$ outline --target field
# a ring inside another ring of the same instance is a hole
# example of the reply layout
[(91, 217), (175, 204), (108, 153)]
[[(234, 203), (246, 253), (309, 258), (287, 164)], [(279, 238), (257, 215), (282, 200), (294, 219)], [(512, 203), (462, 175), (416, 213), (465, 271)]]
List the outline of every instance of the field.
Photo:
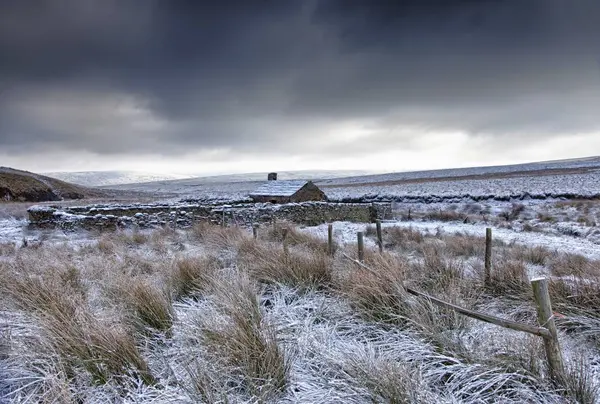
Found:
[[(0, 240), (0, 402), (96, 403), (113, 402), (193, 403), (197, 402), (410, 403), (600, 403), (600, 282), (600, 202), (593, 197), (597, 167), (588, 161), (558, 173), (539, 175), (539, 168), (470, 172), (426, 174), (418, 173), (322, 180), (325, 191), (342, 199), (394, 194), (393, 220), (383, 223), (384, 253), (378, 253), (373, 224), (334, 222), (335, 254), (328, 254), (327, 225), (301, 228), (289, 223), (262, 226), (255, 240), (250, 229), (199, 224), (189, 229), (124, 230), (105, 232), (74, 232), (25, 230), (24, 205), (2, 204)], [(552, 378), (546, 362), (542, 338), (474, 320), (407, 293), (407, 286), (465, 308), (537, 326), (536, 309), (529, 280), (539, 276), (547, 277), (566, 370), (561, 379)], [(197, 197), (237, 197), (254, 184), (241, 182), (221, 187), (204, 183), (192, 193)], [(494, 228), (492, 283), (484, 285), (485, 228)], [(579, 198), (503, 198), (510, 193), (567, 192)], [(366, 232), (364, 264), (357, 264), (356, 231)], [(168, 191), (186, 198), (193, 194), (170, 185)], [(153, 186), (147, 184), (131, 187), (138, 192)], [(503, 192), (493, 187), (508, 186)]]

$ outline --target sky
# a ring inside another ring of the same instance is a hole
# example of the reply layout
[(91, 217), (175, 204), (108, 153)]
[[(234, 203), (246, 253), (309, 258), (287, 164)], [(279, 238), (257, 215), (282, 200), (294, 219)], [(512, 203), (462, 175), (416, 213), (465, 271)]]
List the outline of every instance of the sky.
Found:
[(594, 0), (260, 0), (206, 2), (189, 0), (0, 0), (0, 165), (37, 171), (133, 170), (168, 173), (231, 173), (279, 170), (338, 169), (396, 171), (502, 164), (600, 155), (600, 1)]

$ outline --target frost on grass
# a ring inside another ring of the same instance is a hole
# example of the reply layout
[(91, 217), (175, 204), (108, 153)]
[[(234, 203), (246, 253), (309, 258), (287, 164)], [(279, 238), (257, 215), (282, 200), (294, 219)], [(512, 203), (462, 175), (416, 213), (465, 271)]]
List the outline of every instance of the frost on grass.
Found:
[[(366, 252), (366, 263), (379, 271), (370, 272), (348, 261), (339, 251), (334, 258), (324, 255), (321, 240), (292, 233), (288, 252), (284, 252), (275, 234), (255, 242), (246, 230), (204, 226), (188, 231), (129, 232), (104, 235), (96, 243), (83, 247), (47, 245), (11, 250), (0, 264), (0, 369), (2, 398), (15, 402), (184, 402), (305, 402), (481, 403), (562, 402), (579, 397), (594, 397), (593, 384), (583, 377), (575, 360), (570, 384), (561, 390), (550, 384), (538, 356), (540, 347), (522, 335), (459, 318), (406, 294), (402, 283), (408, 281), (439, 297), (519, 321), (535, 321), (525, 293), (515, 293), (512, 300), (486, 293), (471, 266), (477, 264), (482, 249), (468, 245), (476, 238), (450, 239), (442, 234), (423, 237), (416, 230), (387, 232), (390, 253)], [(582, 343), (594, 346), (593, 331), (599, 326), (581, 311), (572, 326), (588, 330)], [(513, 273), (506, 266), (498, 265), (509, 279)], [(513, 261), (524, 254), (505, 255)], [(520, 289), (513, 285), (507, 293)], [(355, 253), (341, 249), (347, 256)]]

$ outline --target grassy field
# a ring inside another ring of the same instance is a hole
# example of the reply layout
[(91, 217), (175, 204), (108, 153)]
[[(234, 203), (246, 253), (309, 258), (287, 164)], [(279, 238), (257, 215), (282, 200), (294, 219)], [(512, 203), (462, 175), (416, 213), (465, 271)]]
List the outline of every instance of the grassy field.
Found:
[[(0, 244), (0, 396), (9, 402), (55, 403), (98, 402), (326, 402), (453, 403), (594, 402), (598, 400), (595, 364), (600, 346), (600, 263), (579, 256), (495, 241), (492, 286), (483, 286), (484, 239), (468, 235), (424, 234), (412, 228), (384, 228), (385, 253), (368, 250), (364, 261), (369, 270), (344, 257), (356, 257), (356, 245), (337, 245), (334, 257), (327, 255), (327, 242), (282, 222), (276, 227), (261, 228), (256, 241), (247, 229), (200, 225), (188, 230), (161, 229), (147, 232), (126, 231), (99, 234), (95, 242), (82, 247), (74, 244), (38, 243), (22, 247), (11, 244)], [(406, 293), (405, 284), (460, 306), (536, 325), (536, 316), (529, 279), (540, 272), (548, 276), (568, 375), (558, 383), (549, 378), (541, 338), (474, 321)], [(288, 249), (282, 249), (282, 228), (287, 228)], [(367, 227), (367, 237), (373, 237), (373, 228)]]

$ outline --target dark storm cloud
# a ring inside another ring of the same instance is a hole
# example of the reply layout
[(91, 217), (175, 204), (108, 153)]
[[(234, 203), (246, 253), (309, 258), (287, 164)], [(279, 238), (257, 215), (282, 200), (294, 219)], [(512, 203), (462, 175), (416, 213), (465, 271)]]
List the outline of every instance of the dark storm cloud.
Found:
[(373, 140), (395, 147), (411, 147), (415, 134), (439, 131), (460, 131), (501, 140), (513, 135), (544, 136), (594, 131), (600, 126), (595, 113), (600, 106), (600, 6), (595, 0), (473, 0), (357, 1), (353, 0), (293, 1), (239, 1), (215, 2), (140, 0), (1, 1), (0, 23), (0, 146), (17, 150), (29, 150), (34, 147), (71, 148), (101, 153), (142, 152), (178, 153), (183, 150), (224, 148), (242, 152), (316, 150), (333, 154), (357, 152), (362, 149), (352, 142), (323, 145), (323, 130), (343, 121), (367, 122)]

